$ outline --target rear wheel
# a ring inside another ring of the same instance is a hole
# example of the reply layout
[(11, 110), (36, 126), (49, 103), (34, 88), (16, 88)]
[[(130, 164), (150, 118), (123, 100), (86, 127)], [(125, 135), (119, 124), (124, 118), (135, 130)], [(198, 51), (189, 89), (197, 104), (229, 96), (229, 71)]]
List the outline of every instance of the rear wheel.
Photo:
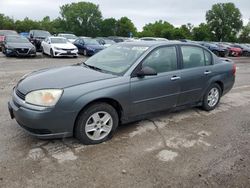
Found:
[(204, 97), (202, 107), (204, 110), (209, 111), (213, 110), (219, 103), (221, 96), (222, 92), (221, 88), (218, 84), (214, 83), (216, 84), (212, 84), (208, 89)]
[(101, 143), (111, 138), (116, 129), (118, 125), (119, 120), (118, 115), (116, 111), (111, 105), (104, 103), (95, 103), (82, 112), (80, 114), (76, 122), (75, 132), (75, 136), (79, 139), (81, 143), (88, 145)]

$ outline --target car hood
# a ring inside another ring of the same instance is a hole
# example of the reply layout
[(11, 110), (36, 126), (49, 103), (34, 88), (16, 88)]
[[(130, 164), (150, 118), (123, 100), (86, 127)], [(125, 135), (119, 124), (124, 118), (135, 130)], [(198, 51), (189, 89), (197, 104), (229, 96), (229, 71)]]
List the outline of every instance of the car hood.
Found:
[(7, 46), (10, 48), (30, 48), (34, 46), (30, 43), (7, 43)]
[(69, 42), (68, 43), (56, 44), (52, 44), (53, 47), (60, 48), (69, 49), (76, 48), (76, 46)]
[(117, 76), (96, 71), (89, 68), (85, 67), (82, 65), (76, 65), (72, 66), (69, 66), (57, 68), (49, 69), (45, 69), (34, 72), (33, 72), (24, 78), (20, 80), (17, 86), (17, 88), (21, 93), (26, 94), (30, 92), (31, 91), (42, 89), (61, 89), (81, 84), (93, 82), (112, 78), (117, 77)]

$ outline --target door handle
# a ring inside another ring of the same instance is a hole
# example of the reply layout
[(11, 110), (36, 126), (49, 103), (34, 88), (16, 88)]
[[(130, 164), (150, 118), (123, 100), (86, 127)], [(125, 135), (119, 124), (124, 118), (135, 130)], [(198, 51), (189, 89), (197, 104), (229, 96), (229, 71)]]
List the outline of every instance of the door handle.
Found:
[(204, 74), (207, 75), (213, 73), (210, 71), (205, 71)]
[(174, 76), (171, 78), (171, 82), (172, 81), (180, 80), (182, 78), (178, 76)]

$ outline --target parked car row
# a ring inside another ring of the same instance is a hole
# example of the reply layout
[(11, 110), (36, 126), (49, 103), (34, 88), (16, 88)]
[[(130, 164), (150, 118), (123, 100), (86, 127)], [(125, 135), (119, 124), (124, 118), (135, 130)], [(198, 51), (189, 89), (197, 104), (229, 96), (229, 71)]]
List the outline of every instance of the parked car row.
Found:
[[(164, 38), (150, 37), (144, 37), (139, 39), (135, 38), (117, 37), (119, 36), (102, 37), (92, 38), (83, 36), (77, 37), (76, 35), (69, 33), (60, 33), (56, 36), (51, 35), (48, 31), (40, 30), (32, 30), (29, 32), (23, 32), (18, 35), (17, 31), (7, 30), (0, 30), (0, 49), (3, 49), (3, 53), (7, 56), (35, 56), (37, 52), (42, 52), (52, 57), (67, 56), (78, 57), (77, 53), (87, 56), (91, 56), (97, 53), (105, 48), (110, 46), (116, 43), (124, 42), (145, 41), (155, 41), (162, 42), (170, 40)], [(244, 44), (221, 42), (194, 41), (182, 39), (178, 42), (186, 42), (198, 44), (205, 47), (211, 51), (218, 56), (222, 57), (231, 56), (250, 56), (250, 44)], [(10, 41), (15, 40), (15, 43)], [(177, 42), (176, 40), (170, 42)]]
[(184, 40), (186, 39), (180, 41), (185, 42), (189, 42), (202, 45), (210, 50), (215, 54), (218, 56), (222, 57), (231, 56), (237, 57), (238, 56), (250, 56), (250, 44), (228, 43), (230, 42), (217, 42), (199, 41)]

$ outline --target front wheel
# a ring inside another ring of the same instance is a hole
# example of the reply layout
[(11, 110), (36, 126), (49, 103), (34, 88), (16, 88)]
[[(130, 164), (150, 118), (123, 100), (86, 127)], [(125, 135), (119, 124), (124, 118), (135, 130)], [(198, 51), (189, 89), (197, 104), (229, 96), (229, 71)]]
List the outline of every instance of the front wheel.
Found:
[(202, 107), (204, 110), (209, 111), (213, 110), (218, 104), (220, 100), (222, 92), (221, 87), (217, 84), (212, 84), (208, 89), (204, 97)]
[(51, 58), (54, 58), (54, 53), (52, 49), (51, 48), (50, 53)]
[(87, 50), (84, 49), (83, 54), (84, 56), (88, 56)]
[(101, 143), (111, 138), (116, 129), (118, 125), (119, 121), (118, 115), (116, 111), (111, 105), (104, 103), (95, 103), (82, 112), (80, 114), (76, 121), (75, 134), (76, 138), (80, 140), (81, 143), (88, 145)]

